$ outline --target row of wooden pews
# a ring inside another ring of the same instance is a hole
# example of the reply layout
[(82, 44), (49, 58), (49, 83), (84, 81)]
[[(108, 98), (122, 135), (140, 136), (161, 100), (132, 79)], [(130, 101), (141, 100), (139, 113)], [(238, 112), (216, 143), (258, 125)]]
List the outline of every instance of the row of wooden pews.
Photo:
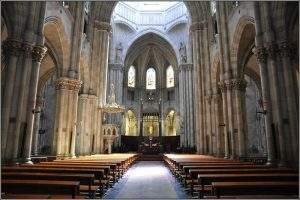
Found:
[(105, 191), (113, 185), (126, 171), (136, 160), (139, 157), (135, 154), (103, 154), (76, 158), (72, 159), (56, 160), (50, 162), (44, 161), (34, 164), (35, 165), (24, 164), (16, 166), (2, 166), (1, 181), (2, 190), (1, 197), (7, 199), (27, 198), (34, 199), (63, 199), (78, 198), (80, 199), (102, 197)]
[(295, 198), (299, 196), (299, 171), (296, 169), (284, 168), (280, 168), (263, 165), (258, 165), (251, 162), (243, 162), (235, 160), (231, 160), (209, 156), (201, 155), (165, 154), (163, 158), (165, 163), (174, 175), (188, 191), (192, 195), (198, 195), (199, 198), (205, 198), (236, 197), (242, 197), (255, 198), (257, 194), (260, 197), (267, 195), (269, 197), (281, 195), (291, 198)]

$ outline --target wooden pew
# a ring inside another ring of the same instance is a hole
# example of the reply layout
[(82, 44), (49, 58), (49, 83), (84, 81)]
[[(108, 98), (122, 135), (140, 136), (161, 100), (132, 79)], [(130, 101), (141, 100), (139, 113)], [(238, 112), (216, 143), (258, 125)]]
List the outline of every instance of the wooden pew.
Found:
[(77, 181), (65, 181), (43, 180), (11, 180), (3, 179), (5, 180), (1, 180), (2, 192), (9, 193), (19, 193), (24, 194), (28, 193), (33, 194), (42, 194), (59, 195), (63, 194), (65, 195), (69, 195), (69, 199), (71, 196), (73, 199), (77, 196), (79, 196), (79, 187), (80, 183)]
[(200, 185), (199, 198), (203, 198), (204, 191), (205, 185), (212, 185), (212, 182), (230, 182), (234, 181), (243, 182), (249, 181), (247, 182), (260, 181), (297, 181), (299, 177), (298, 174), (289, 174), (276, 173), (272, 174), (265, 173), (267, 174), (199, 174), (198, 177), (198, 184)]
[(86, 168), (88, 169), (72, 168), (66, 168), (60, 167), (62, 168), (41, 167), (38, 167), (33, 165), (32, 167), (21, 167), (23, 166), (15, 167), (2, 167), (2, 171), (5, 172), (31, 172), (35, 173), (39, 172), (44, 173), (53, 173), (72, 174), (76, 173), (83, 174), (94, 174), (95, 178), (95, 180), (99, 180), (99, 182), (94, 182), (99, 184), (101, 195), (103, 192), (104, 187), (101, 181), (104, 177), (104, 170), (102, 169), (94, 169)]
[(100, 187), (98, 186), (94, 186), (94, 174), (72, 174), (52, 173), (43, 173), (23, 172), (2, 172), (1, 177), (3, 179), (7, 179), (20, 180), (24, 179), (33, 180), (47, 180), (68, 181), (78, 181), (80, 182), (80, 186), (79, 190), (82, 191), (86, 191), (85, 187), (86, 188), (88, 189), (89, 195), (92, 199), (94, 197), (96, 190)]
[(278, 182), (272, 181), (256, 181), (254, 182), (212, 182), (212, 188), (214, 193), (217, 198), (220, 198), (221, 195), (243, 195), (256, 194), (269, 195), (298, 195), (299, 193), (299, 182), (297, 181), (290, 181), (292, 182), (282, 181)]

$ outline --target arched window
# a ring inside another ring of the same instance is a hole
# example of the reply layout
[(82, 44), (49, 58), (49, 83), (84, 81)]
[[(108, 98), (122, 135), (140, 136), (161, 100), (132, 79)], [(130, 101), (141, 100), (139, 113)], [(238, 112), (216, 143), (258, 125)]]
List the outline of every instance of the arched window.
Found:
[(175, 86), (174, 77), (174, 71), (172, 66), (171, 65), (167, 68), (166, 73), (166, 77), (167, 75), (166, 80), (166, 87), (169, 88), (170, 88)]
[(128, 87), (135, 87), (135, 75), (136, 77), (135, 68), (132, 66), (131, 66), (128, 71)]
[(156, 72), (154, 68), (149, 68), (146, 73), (146, 89), (156, 89)]

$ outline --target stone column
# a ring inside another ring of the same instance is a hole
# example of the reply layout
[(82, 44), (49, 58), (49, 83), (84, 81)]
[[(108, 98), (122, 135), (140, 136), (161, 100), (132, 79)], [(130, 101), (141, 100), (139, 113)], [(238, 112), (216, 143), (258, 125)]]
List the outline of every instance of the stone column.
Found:
[(270, 87), (268, 74), (267, 61), (267, 54), (265, 49), (263, 46), (263, 35), (262, 31), (261, 18), (259, 2), (254, 2), (254, 6), (255, 28), (256, 32), (255, 43), (256, 47), (254, 52), (257, 58), (260, 68), (261, 81), (262, 91), (263, 107), (265, 115), (266, 135), (267, 142), (268, 160), (267, 164), (272, 166), (275, 162), (275, 152), (274, 139), (271, 126), (272, 120), (272, 112), (270, 103), (271, 99), (270, 94)]
[(245, 100), (245, 92), (247, 83), (246, 82), (244, 79), (236, 79), (234, 82), (235, 96), (235, 100), (237, 111), (236, 110), (237, 119), (238, 139), (238, 151), (237, 153), (239, 157), (242, 157), (246, 155), (246, 143), (245, 145), (246, 140), (245, 136), (246, 136), (247, 125), (245, 114), (246, 116), (246, 110), (244, 102)]
[(202, 46), (202, 31), (206, 23), (195, 22), (190, 26), (190, 30), (192, 38), (193, 52), (193, 65), (194, 74), (193, 72), (194, 78), (193, 76), (194, 83), (193, 87), (194, 91), (195, 113), (195, 122), (196, 128), (195, 133), (197, 148), (197, 153), (202, 154), (206, 153), (205, 152), (205, 140), (204, 125), (205, 127), (204, 120), (204, 100), (203, 91), (204, 87), (203, 82), (203, 73), (202, 64), (201, 60), (202, 58), (201, 54), (203, 53), (201, 50)]
[(62, 77), (56, 80), (55, 86), (57, 91), (57, 95), (55, 125), (54, 142), (53, 149), (55, 154), (60, 157), (73, 156), (75, 155), (75, 146), (76, 130), (77, 110), (78, 92), (81, 86), (82, 82), (79, 80), (66, 77)]
[(221, 98), (221, 94), (217, 93), (217, 91), (215, 91), (212, 96), (214, 105), (214, 109), (215, 125), (215, 130), (216, 138), (217, 142), (216, 151), (218, 157), (221, 157), (223, 153), (223, 150), (224, 144), (222, 144), (223, 138), (221, 134), (223, 133), (220, 129), (220, 121), (219, 117), (220, 113), (219, 105)]
[(179, 94), (180, 98), (179, 109), (181, 120), (183, 132), (181, 133), (183, 137), (182, 139), (181, 137), (181, 145), (185, 147), (193, 147), (194, 145), (194, 122), (193, 95), (192, 78), (192, 65), (190, 64), (183, 64), (179, 65)]
[(46, 47), (39, 45), (35, 46), (34, 46), (33, 50), (32, 55), (33, 62), (32, 67), (33, 68), (31, 74), (30, 81), (28, 98), (27, 113), (26, 120), (27, 118), (27, 124), (25, 140), (23, 157), (24, 161), (28, 163), (32, 163), (30, 158), (32, 143), (33, 130), (34, 120), (34, 114), (36, 98), (37, 90), (39, 75), (39, 71), (41, 62), (46, 53), (47, 49)]
[(13, 101), (12, 96), (13, 98), (14, 88), (16, 83), (14, 81), (10, 81), (15, 79), (17, 68), (17, 63), (18, 59), (21, 54), (21, 52), (22, 42), (18, 40), (12, 39), (8, 39), (3, 42), (2, 46), (5, 56), (7, 57), (8, 63), (5, 80), (4, 86), (3, 90), (4, 90), (2, 99), (1, 116), (1, 144), (2, 160), (4, 160), (9, 159), (9, 155), (13, 150), (11, 149), (11, 145), (8, 145), (10, 139), (11, 141), (11, 139), (8, 134), (9, 126), (9, 124), (13, 121), (11, 117), (10, 116), (11, 108)]
[(279, 43), (279, 52), (281, 57), (284, 80), (284, 88), (286, 92), (286, 96), (288, 109), (288, 115), (289, 119), (288, 121), (290, 128), (290, 136), (292, 139), (292, 145), (293, 155), (294, 153), (293, 159), (296, 160), (299, 158), (299, 144), (298, 146), (299, 138), (299, 118), (298, 114), (299, 114), (296, 102), (296, 95), (294, 91), (296, 86), (294, 84), (292, 66), (291, 60), (292, 56), (292, 49), (289, 43), (285, 40)]
[(228, 139), (229, 130), (227, 114), (228, 110), (227, 109), (227, 88), (225, 83), (224, 82), (220, 82), (219, 85), (222, 95), (222, 99), (223, 115), (223, 119), (224, 121), (218, 126), (221, 126), (223, 128), (224, 136), (224, 158), (229, 158), (229, 137)]
[(36, 101), (35, 112), (34, 120), (33, 135), (32, 153), (32, 155), (37, 155), (39, 154), (38, 149), (38, 141), (40, 125), (40, 118), (44, 102), (45, 101), (41, 98), (43, 97), (38, 96)]

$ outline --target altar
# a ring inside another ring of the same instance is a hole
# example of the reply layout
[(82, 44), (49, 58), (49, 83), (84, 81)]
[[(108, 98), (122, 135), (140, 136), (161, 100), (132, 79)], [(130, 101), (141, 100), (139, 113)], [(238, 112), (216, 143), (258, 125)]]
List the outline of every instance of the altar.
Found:
[(140, 142), (138, 150), (138, 153), (149, 155), (156, 155), (160, 153), (162, 153), (162, 146), (159, 142), (158, 138), (154, 138), (150, 136), (151, 137), (146, 137), (143, 139), (145, 140)]

